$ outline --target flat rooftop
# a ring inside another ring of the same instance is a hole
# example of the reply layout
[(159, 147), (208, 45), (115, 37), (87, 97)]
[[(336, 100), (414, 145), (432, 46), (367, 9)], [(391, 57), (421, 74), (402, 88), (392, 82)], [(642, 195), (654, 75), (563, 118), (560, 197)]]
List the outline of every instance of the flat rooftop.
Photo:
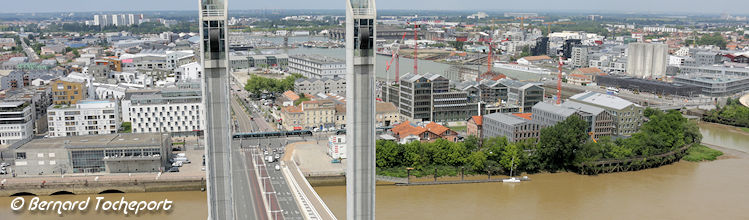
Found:
[(297, 54), (295, 55), (290, 55), (289, 58), (293, 58), (300, 59), (320, 64), (345, 64), (344, 60), (326, 56), (320, 55), (311, 55)]
[[(156, 146), (161, 144), (162, 137), (161, 133), (139, 133), (137, 134), (115, 134), (93, 135), (82, 136), (62, 137), (35, 139), (21, 146), (16, 150), (33, 149), (68, 148), (80, 148), (84, 149), (89, 148), (102, 148), (133, 147)], [(169, 135), (165, 134), (163, 138), (171, 138)]]

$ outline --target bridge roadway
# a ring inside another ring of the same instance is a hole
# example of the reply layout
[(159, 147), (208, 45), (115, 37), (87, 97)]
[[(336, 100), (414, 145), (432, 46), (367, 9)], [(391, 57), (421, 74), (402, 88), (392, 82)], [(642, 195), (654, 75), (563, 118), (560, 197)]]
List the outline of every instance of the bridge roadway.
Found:
[[(274, 149), (279, 150), (287, 143), (285, 139), (258, 139), (254, 140), (234, 140), (233, 142), (236, 158), (241, 158), (242, 163), (233, 167), (234, 181), (236, 195), (235, 206), (237, 219), (268, 219), (268, 215), (272, 219), (302, 220), (303, 217), (298, 205), (281, 171), (274, 170), (276, 163), (266, 164), (263, 160), (263, 151), (267, 150), (271, 156)], [(234, 119), (236, 123), (236, 132), (247, 132), (270, 131), (275, 129), (252, 110), (252, 120), (239, 102), (235, 93), (231, 99), (231, 107), (235, 115)], [(272, 213), (267, 213), (265, 205), (269, 205)], [(260, 176), (261, 180), (259, 183), (256, 175)], [(266, 195), (260, 194), (264, 191)], [(259, 189), (264, 186), (264, 190)]]

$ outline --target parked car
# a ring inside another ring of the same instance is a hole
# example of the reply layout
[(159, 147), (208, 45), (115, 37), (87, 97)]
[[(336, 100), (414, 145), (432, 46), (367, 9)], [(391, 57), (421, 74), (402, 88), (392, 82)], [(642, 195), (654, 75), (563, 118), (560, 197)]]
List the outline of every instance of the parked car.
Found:
[(280, 159), (280, 154), (275, 154), (274, 157), (276, 160)]
[(274, 167), (275, 170), (278, 171), (281, 169), (279, 164), (276, 164)]
[(179, 172), (179, 167), (172, 167), (166, 172)]

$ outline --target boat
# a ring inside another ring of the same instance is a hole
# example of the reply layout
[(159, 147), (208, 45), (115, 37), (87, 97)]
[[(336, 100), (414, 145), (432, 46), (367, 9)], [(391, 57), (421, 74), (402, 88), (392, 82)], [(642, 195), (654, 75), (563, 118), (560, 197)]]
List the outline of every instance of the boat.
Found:
[(521, 180), (517, 178), (513, 177), (510, 178), (504, 179), (503, 178), (502, 182), (509, 183), (516, 183), (521, 182)]

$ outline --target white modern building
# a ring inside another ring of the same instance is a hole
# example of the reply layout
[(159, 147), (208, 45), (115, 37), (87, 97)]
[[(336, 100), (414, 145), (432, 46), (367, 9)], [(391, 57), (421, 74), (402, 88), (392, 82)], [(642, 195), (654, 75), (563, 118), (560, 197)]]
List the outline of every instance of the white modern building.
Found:
[(79, 136), (88, 135), (111, 134), (116, 133), (120, 127), (120, 119), (119, 106), (116, 101), (102, 100), (104, 101), (82, 100), (73, 105), (67, 107), (53, 106), (49, 107), (47, 115), (49, 123), (49, 137)]
[(189, 63), (178, 67), (175, 72), (176, 81), (179, 82), (196, 81), (202, 79), (202, 73), (203, 69), (201, 65), (196, 62), (192, 62), (194, 63)]
[[(122, 103), (123, 121), (131, 123), (133, 133), (170, 132), (174, 133), (199, 131), (203, 129), (204, 124), (202, 115), (203, 109), (201, 91), (199, 88), (180, 87), (176, 88), (167, 88), (159, 90), (145, 90), (128, 92)], [(199, 86), (199, 84), (193, 84), (193, 86)]]
[(290, 55), (288, 62), (289, 72), (294, 73), (298, 73), (308, 78), (321, 78), (325, 77), (332, 78), (338, 77), (339, 78), (344, 78), (346, 71), (346, 62), (339, 59), (317, 55), (314, 56), (310, 55)]
[(640, 78), (648, 78), (655, 79), (664, 78), (666, 71), (666, 67), (669, 61), (668, 54), (668, 44), (650, 43), (629, 43), (627, 51), (627, 66), (626, 70), (629, 75)]
[(30, 138), (34, 135), (34, 125), (35, 121), (34, 114), (35, 107), (30, 101), (15, 101), (11, 102), (0, 102), (0, 145), (10, 145), (18, 141)]

